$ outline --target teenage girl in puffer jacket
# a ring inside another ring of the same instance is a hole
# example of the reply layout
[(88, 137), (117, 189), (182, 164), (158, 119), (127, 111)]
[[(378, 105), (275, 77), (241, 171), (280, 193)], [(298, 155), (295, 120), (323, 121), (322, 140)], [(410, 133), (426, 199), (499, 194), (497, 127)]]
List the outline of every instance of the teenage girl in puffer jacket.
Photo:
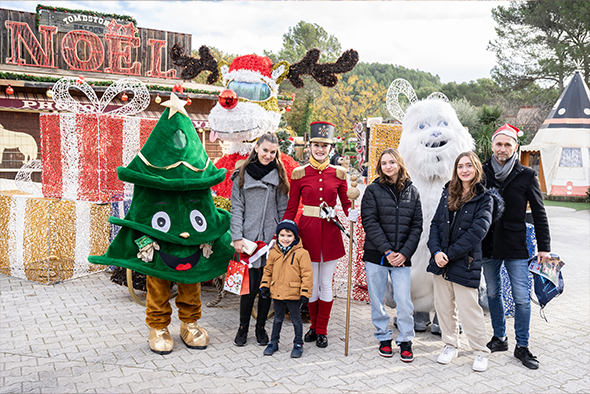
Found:
[(458, 354), (458, 343), (459, 327), (457, 312), (461, 315), (461, 323), (471, 346), (476, 355), (472, 369), (481, 372), (487, 370), (489, 349), (485, 346), (487, 342), (483, 311), (478, 302), (478, 289), (480, 284), (482, 259), (481, 242), (485, 236), (493, 220), (493, 216), (500, 215), (503, 210), (503, 202), (495, 189), (486, 190), (482, 183), (482, 166), (476, 154), (470, 151), (459, 154), (455, 162), (451, 181), (445, 185), (437, 210), (431, 222), (428, 246), (433, 256), (426, 271), (434, 273), (434, 296), (435, 306), (445, 346), (437, 360), (440, 364), (449, 364)]
[(410, 290), (411, 258), (417, 248), (422, 231), (423, 220), (420, 198), (417, 188), (413, 186), (400, 153), (396, 149), (388, 148), (381, 153), (377, 167), (378, 178), (366, 188), (361, 205), (361, 216), (365, 233), (364, 256), (366, 276), (371, 306), (371, 317), (376, 330), (374, 334), (380, 343), (379, 352), (382, 357), (392, 357), (392, 330), (388, 329), (390, 319), (384, 307), (384, 300), (388, 275), (391, 279), (397, 312), (397, 326), (400, 332), (395, 342), (400, 348), (400, 359), (405, 362), (413, 361), (412, 340), (415, 336), (412, 304)]

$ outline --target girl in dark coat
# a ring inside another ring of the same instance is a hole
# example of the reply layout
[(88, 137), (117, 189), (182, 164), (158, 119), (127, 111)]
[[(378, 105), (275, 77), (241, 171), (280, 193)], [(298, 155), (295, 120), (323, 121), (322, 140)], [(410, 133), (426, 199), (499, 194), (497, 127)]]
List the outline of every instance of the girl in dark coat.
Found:
[(367, 282), (371, 306), (372, 321), (376, 329), (375, 336), (380, 343), (379, 352), (383, 357), (391, 357), (393, 353), (391, 346), (392, 340), (392, 330), (388, 329), (389, 317), (384, 306), (384, 299), (388, 277), (390, 275), (393, 286), (397, 312), (397, 325), (400, 333), (395, 342), (400, 348), (400, 357), (403, 362), (411, 362), (413, 358), (411, 341), (414, 336), (413, 306), (410, 294), (410, 275), (411, 257), (417, 248), (422, 230), (422, 211), (418, 189), (413, 186), (405, 167), (402, 157), (396, 149), (388, 148), (383, 151), (378, 160), (377, 172), (379, 177), (365, 189), (361, 205), (361, 216), (365, 232), (364, 257)]
[(446, 185), (436, 212), (431, 222), (428, 246), (433, 256), (427, 270), (435, 275), (434, 282), (434, 293), (435, 307), (442, 333), (442, 337), (445, 347), (437, 359), (440, 364), (449, 364), (457, 355), (459, 327), (457, 310), (461, 316), (461, 324), (476, 355), (473, 365), (474, 371), (486, 371), (488, 363), (487, 357), (490, 352), (486, 345), (485, 321), (483, 311), (478, 302), (478, 288), (480, 283), (482, 258), (481, 243), (492, 222), (495, 198), (499, 198), (496, 191), (488, 190), (480, 183), (482, 178), (482, 166), (476, 154), (472, 152), (463, 152), (456, 159), (451, 181)]

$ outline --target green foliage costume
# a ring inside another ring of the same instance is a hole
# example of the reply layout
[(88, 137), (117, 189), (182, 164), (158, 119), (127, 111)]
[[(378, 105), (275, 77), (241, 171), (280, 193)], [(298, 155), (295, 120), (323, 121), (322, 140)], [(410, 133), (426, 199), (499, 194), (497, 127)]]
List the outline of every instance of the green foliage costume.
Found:
[(195, 129), (179, 99), (174, 96), (141, 150), (127, 167), (118, 167), (117, 172), (119, 180), (135, 184), (132, 202), (129, 211), (123, 220), (112, 216), (109, 221), (122, 227), (105, 254), (101, 256), (90, 256), (89, 261), (96, 264), (121, 266), (154, 277), (184, 284), (197, 283), (212, 279), (225, 273), (233, 252), (229, 230), (230, 216), (227, 211), (215, 208), (210, 187), (224, 181), (226, 170), (216, 168), (207, 155)]

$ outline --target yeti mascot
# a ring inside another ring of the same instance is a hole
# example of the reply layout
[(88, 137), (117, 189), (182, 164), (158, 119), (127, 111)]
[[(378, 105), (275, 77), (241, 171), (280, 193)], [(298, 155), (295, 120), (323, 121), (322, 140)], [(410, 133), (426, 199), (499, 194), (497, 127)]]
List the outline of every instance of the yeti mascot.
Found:
[[(402, 132), (398, 149), (401, 153), (413, 183), (418, 188), (421, 197), (423, 216), (423, 230), (418, 248), (412, 258), (411, 283), (411, 296), (414, 307), (415, 331), (425, 331), (430, 322), (430, 313), (433, 309), (433, 277), (426, 270), (431, 256), (427, 244), (431, 222), (437, 207), (444, 185), (451, 179), (454, 162), (459, 153), (474, 149), (474, 141), (468, 131), (462, 126), (453, 107), (446, 101), (436, 98), (430, 98), (412, 104), (406, 111), (402, 124)], [(432, 333), (441, 334), (436, 319), (431, 329)]]

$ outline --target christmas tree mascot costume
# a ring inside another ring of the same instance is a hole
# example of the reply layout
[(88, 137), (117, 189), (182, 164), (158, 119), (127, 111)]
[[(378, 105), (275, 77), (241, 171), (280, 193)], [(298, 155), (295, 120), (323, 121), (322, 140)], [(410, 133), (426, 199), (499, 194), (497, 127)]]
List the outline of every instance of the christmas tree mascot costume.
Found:
[(150, 327), (149, 344), (151, 350), (159, 354), (169, 354), (173, 348), (173, 340), (167, 328), (171, 321), (172, 308), (170, 304), (171, 282), (178, 283), (178, 294), (176, 301), (180, 322), (180, 337), (187, 347), (194, 349), (205, 349), (209, 342), (208, 333), (196, 324), (201, 315), (200, 283), (222, 275), (226, 270), (233, 253), (229, 231), (230, 221), (229, 213), (214, 206), (210, 188), (224, 180), (226, 169), (217, 169), (208, 157), (184, 108), (185, 103), (172, 93), (170, 100), (161, 104), (167, 107), (141, 150), (127, 167), (118, 167), (117, 173), (120, 180), (135, 184), (131, 207), (124, 219), (111, 217), (109, 221), (122, 227), (104, 256), (89, 256), (91, 263), (124, 267), (147, 275), (146, 323)]

